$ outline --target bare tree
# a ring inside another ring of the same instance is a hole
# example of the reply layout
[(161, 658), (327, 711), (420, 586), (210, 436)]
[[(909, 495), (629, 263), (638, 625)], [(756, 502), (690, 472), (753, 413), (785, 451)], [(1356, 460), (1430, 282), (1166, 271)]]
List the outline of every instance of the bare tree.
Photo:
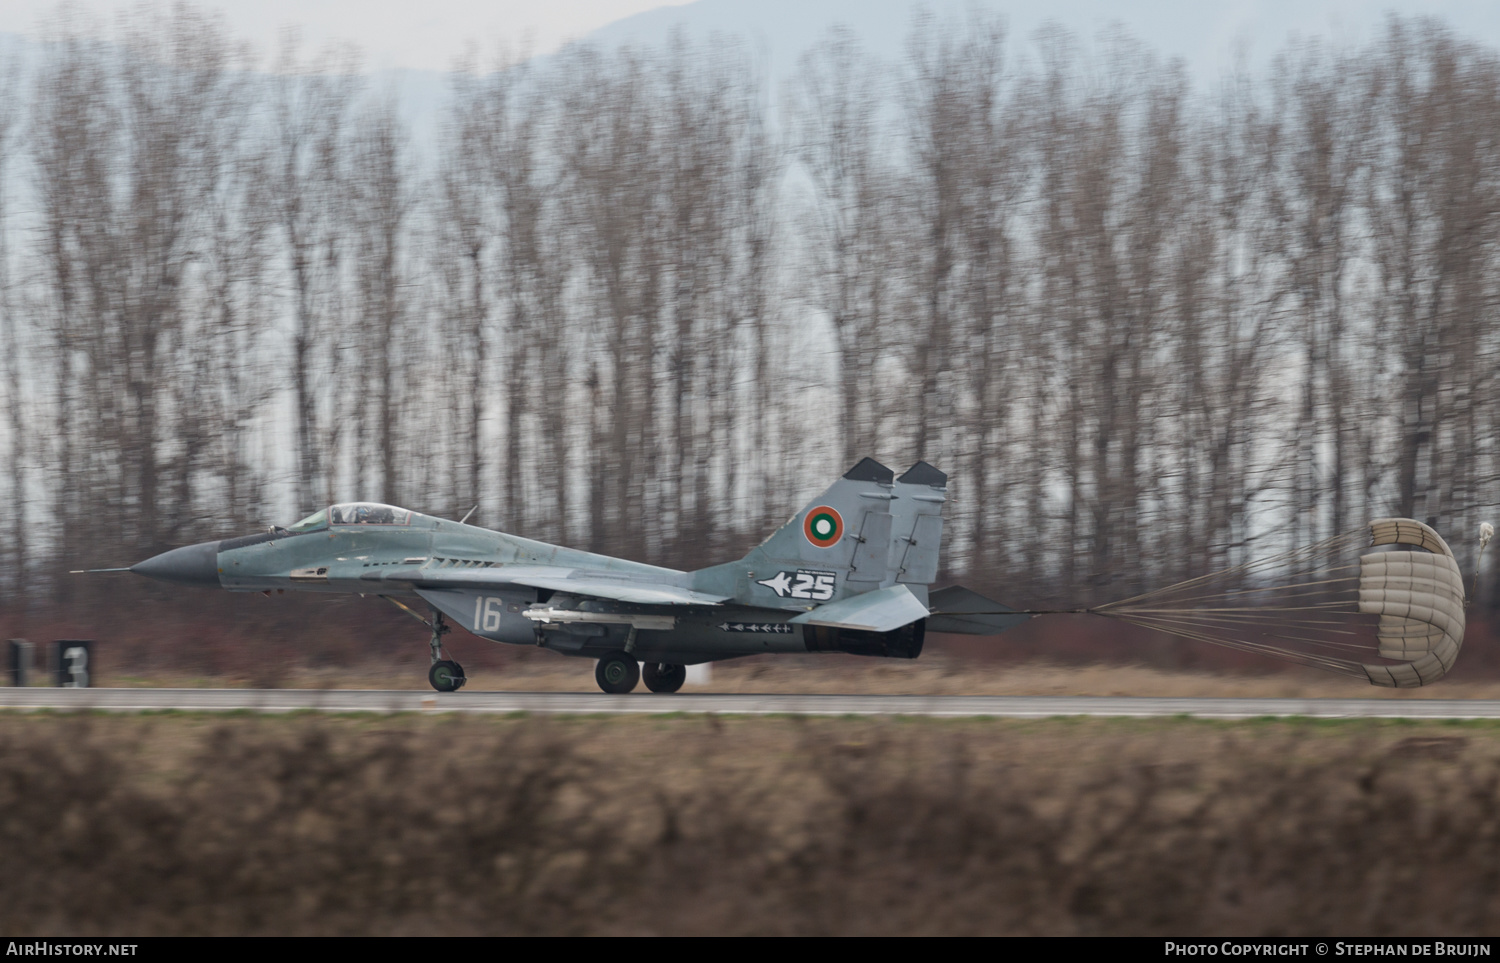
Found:
[(1365, 170), (1364, 146), (1368, 139), (1368, 112), (1362, 103), (1362, 88), (1352, 62), (1313, 49), (1287, 59), (1278, 71), (1276, 115), (1286, 118), (1280, 168), (1287, 182), (1272, 194), (1281, 228), (1280, 237), (1295, 300), (1288, 334), (1299, 346), (1298, 408), (1292, 420), (1296, 451), (1291, 490), (1296, 537), (1311, 542), (1341, 531), (1347, 520), (1350, 379), (1343, 353), (1348, 348), (1351, 320), (1345, 284), (1358, 248), (1353, 234), (1360, 180)]
[(6, 502), (10, 515), (9, 551), (6, 560), (9, 577), (1, 582), (15, 604), (25, 605), (29, 539), (26, 513), (27, 385), (23, 373), (23, 346), (12, 275), (9, 215), (9, 173), (17, 168), (15, 155), (19, 152), (21, 81), (19, 63), (0, 63), (0, 350), (4, 355), (4, 402), (8, 416), (5, 421), (8, 486)]
[(650, 557), (660, 545), (649, 538), (647, 528), (659, 507), (646, 474), (656, 453), (657, 423), (654, 393), (663, 293), (662, 206), (658, 187), (662, 182), (657, 82), (642, 53), (627, 49), (611, 57), (591, 49), (574, 53), (566, 69), (577, 79), (565, 89), (558, 119), (561, 150), (571, 205), (570, 227), (578, 241), (597, 315), (608, 400), (603, 413), (608, 425), (606, 448), (591, 451), (590, 484), (605, 488), (604, 499), (591, 501), (607, 513), (591, 519), (590, 545)]
[(396, 373), (405, 349), (407, 306), (404, 296), (407, 222), (414, 202), (407, 165), (405, 132), (391, 98), (370, 106), (356, 121), (351, 138), (353, 161), (350, 172), (350, 220), (354, 235), (356, 305), (360, 323), (344, 344), (357, 359), (347, 370), (351, 390), (344, 397), (365, 397), (369, 405), (360, 409), (374, 417), (360, 437), (364, 443), (357, 455), (358, 477), (364, 490), (378, 490), (383, 501), (393, 504), (400, 502), (398, 418), (405, 382)]
[(878, 402), (874, 389), (877, 364), (890, 340), (904, 278), (907, 260), (898, 251), (905, 226), (897, 174), (889, 160), (889, 138), (883, 135), (881, 73), (848, 29), (838, 28), (801, 60), (789, 110), (793, 149), (814, 190), (812, 213), (805, 230), (815, 307), (829, 318), (838, 365), (837, 386), (843, 443), (841, 461), (850, 465), (857, 457), (889, 447), (879, 441)]
[[(1025, 141), (1026, 107), (1005, 73), (1005, 32), (999, 22), (974, 19), (965, 24), (920, 22), (907, 47), (912, 74), (905, 94), (906, 121), (914, 147), (916, 206), (926, 244), (922, 263), (923, 315), (909, 335), (916, 394), (914, 456), (947, 462), (961, 451), (967, 458), (960, 464), (966, 480), (971, 561), (996, 578), (1012, 554), (992, 540), (997, 508), (1009, 486), (1007, 451), (1017, 385), (1023, 383), (1030, 338), (1020, 308), (1014, 249), (1030, 170)], [(960, 417), (966, 394), (969, 415)], [(956, 432), (966, 426), (961, 444)]]
[(1112, 45), (1103, 78), (1095, 82), (1074, 73), (1070, 50), (1060, 45), (1052, 49), (1042, 106), (1043, 182), (1049, 208), (1042, 244), (1052, 272), (1046, 309), (1062, 323), (1058, 374), (1063, 380), (1060, 409), (1066, 440), (1063, 461), (1067, 480), (1065, 584), (1074, 585), (1072, 553), (1087, 536), (1090, 595), (1097, 597), (1117, 581), (1129, 588), (1143, 578), (1143, 529), (1152, 486), (1146, 461), (1154, 444), (1157, 354), (1166, 331), (1163, 319), (1170, 304), (1170, 256), (1181, 203), (1185, 83), (1179, 70), (1161, 71), (1135, 47), (1122, 41)]
[(1475, 456), (1495, 442), (1493, 412), (1496, 241), (1500, 239), (1500, 148), (1493, 133), (1500, 124), (1500, 68), (1494, 54), (1460, 42), (1436, 23), (1393, 21), (1369, 72), (1374, 114), (1382, 119), (1376, 168), (1367, 199), (1386, 310), (1378, 314), (1397, 377), (1399, 440), (1395, 460), (1395, 512), (1440, 524), (1448, 520), (1477, 524), (1476, 503), (1494, 504), (1495, 492), (1479, 495), (1481, 462)]
[[(177, 433), (183, 447), (176, 464), (182, 505), (190, 502), (189, 481), (194, 471), (205, 470), (211, 477), (213, 510), (203, 512), (211, 524), (235, 533), (264, 520), (270, 472), (255, 449), (255, 433), (264, 426), (266, 409), (283, 386), (273, 376), (267, 335), (278, 303), (271, 271), (278, 226), (273, 212), (262, 205), (265, 168), (271, 160), (265, 144), (247, 130), (226, 125), (240, 140), (226, 145), (228, 170), (222, 190), (205, 200), (205, 228), (194, 291), (200, 307), (185, 319), (185, 344), (190, 351), (186, 376), (174, 379), (175, 406), (184, 419)], [(185, 538), (200, 512), (180, 515), (175, 539)]]
[(1248, 83), (1239, 77), (1228, 83), (1213, 114), (1198, 116), (1199, 131), (1187, 161), (1191, 167), (1178, 244), (1173, 345), (1166, 362), (1181, 373), (1173, 386), (1176, 427), (1163, 436), (1165, 465), (1180, 481), (1173, 531), (1181, 568), (1168, 577), (1191, 578), (1245, 561), (1251, 536), (1246, 525), (1257, 501), (1273, 484), (1259, 468), (1257, 442), (1275, 417), (1267, 402), (1276, 388), (1264, 374), (1275, 369), (1275, 334), (1287, 292), (1281, 269), (1279, 221), (1273, 216), (1280, 125), (1259, 106)]
[[(229, 71), (237, 62), (217, 24), (183, 10), (164, 22), (127, 25), (117, 46), (107, 48), (76, 36), (63, 38), (50, 50), (39, 70), (33, 126), (38, 189), (47, 248), (47, 278), (56, 312), (49, 326), (61, 381), (57, 410), (64, 518), (84, 509), (89, 527), (136, 553), (162, 548), (172, 531), (170, 520), (190, 510), (194, 453), (183, 448), (193, 436), (177, 439), (173, 423), (184, 415), (171, 390), (174, 375), (190, 364), (183, 336), (185, 301), (201, 251), (205, 203), (222, 191), (243, 106)], [(77, 549), (70, 535), (63, 536), (64, 553)], [(174, 480), (170, 469), (174, 458), (181, 469)]]
[(358, 85), (348, 56), (324, 57), (327, 72), (300, 60), (295, 36), (286, 37), (270, 85), (271, 118), (262, 186), (264, 201), (283, 233), (294, 301), (291, 370), (295, 414), (296, 502), (298, 512), (332, 499), (332, 467), (321, 458), (318, 410), (319, 354), (329, 343), (328, 331), (343, 250), (339, 230), (339, 180), (350, 105)]
[[(467, 405), (462, 408), (463, 484), (457, 494), (461, 503), (474, 506), (482, 502), (484, 454), (483, 426), (486, 378), (489, 366), (490, 267), (485, 258), (495, 239), (495, 232), (489, 164), (493, 149), (487, 93), (478, 81), (461, 72), (457, 79), (437, 175), (437, 232), (440, 251), (436, 266), (443, 279), (441, 310), (448, 316), (447, 363), (458, 374), (456, 390), (467, 395)], [(483, 524), (484, 516), (476, 512), (475, 522)]]

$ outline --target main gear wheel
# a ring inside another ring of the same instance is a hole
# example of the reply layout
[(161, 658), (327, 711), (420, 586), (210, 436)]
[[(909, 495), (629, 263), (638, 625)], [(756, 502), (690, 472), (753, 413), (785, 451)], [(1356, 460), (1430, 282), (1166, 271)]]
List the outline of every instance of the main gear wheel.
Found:
[(646, 686), (651, 692), (665, 694), (674, 693), (680, 690), (686, 680), (686, 666), (665, 663), (647, 662), (642, 666), (642, 677)]
[(632, 692), (640, 678), (640, 666), (631, 655), (623, 651), (617, 651), (604, 656), (598, 661), (595, 674), (597, 683), (604, 692), (614, 694), (622, 694)]

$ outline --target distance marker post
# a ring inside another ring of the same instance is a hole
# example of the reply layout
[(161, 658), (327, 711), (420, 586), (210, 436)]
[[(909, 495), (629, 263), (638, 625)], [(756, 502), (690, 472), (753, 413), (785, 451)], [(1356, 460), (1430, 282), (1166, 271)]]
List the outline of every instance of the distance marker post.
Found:
[(33, 663), (33, 646), (29, 641), (22, 639), (12, 639), (8, 641), (7, 662), (12, 685), (18, 687), (25, 687), (29, 685), (30, 679), (30, 673)]
[(94, 644), (92, 640), (57, 640), (53, 642), (51, 662), (54, 670), (54, 684), (58, 687), (85, 688), (92, 686), (92, 652)]

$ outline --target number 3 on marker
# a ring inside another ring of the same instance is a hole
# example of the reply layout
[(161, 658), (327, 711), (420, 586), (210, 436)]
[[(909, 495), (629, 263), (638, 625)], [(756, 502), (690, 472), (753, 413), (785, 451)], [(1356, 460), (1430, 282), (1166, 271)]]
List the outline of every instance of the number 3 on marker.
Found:
[(87, 670), (88, 658), (87, 649), (80, 646), (66, 648), (63, 657), (69, 663), (68, 670), (72, 680), (66, 687), (88, 688), (89, 684), (89, 678)]

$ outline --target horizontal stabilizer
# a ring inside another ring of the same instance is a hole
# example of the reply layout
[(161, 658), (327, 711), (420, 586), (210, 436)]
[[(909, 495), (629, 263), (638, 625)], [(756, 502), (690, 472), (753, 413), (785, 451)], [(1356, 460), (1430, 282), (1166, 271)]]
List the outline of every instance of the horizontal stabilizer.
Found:
[(726, 596), (708, 594), (665, 583), (613, 577), (603, 574), (559, 567), (527, 565), (501, 565), (490, 568), (458, 568), (448, 569), (412, 568), (370, 573), (362, 577), (366, 581), (391, 582), (426, 588), (498, 588), (512, 585), (543, 589), (569, 594), (641, 604), (682, 605), (715, 605), (725, 600)]
[(1031, 615), (1016, 612), (1009, 607), (960, 586), (952, 586), (931, 592), (928, 601), (933, 614), (928, 618), (927, 629), (931, 632), (978, 635), (995, 635), (1029, 620)]
[(928, 611), (905, 584), (898, 584), (827, 604), (788, 620), (793, 623), (806, 624), (876, 632), (889, 632), (927, 617)]

